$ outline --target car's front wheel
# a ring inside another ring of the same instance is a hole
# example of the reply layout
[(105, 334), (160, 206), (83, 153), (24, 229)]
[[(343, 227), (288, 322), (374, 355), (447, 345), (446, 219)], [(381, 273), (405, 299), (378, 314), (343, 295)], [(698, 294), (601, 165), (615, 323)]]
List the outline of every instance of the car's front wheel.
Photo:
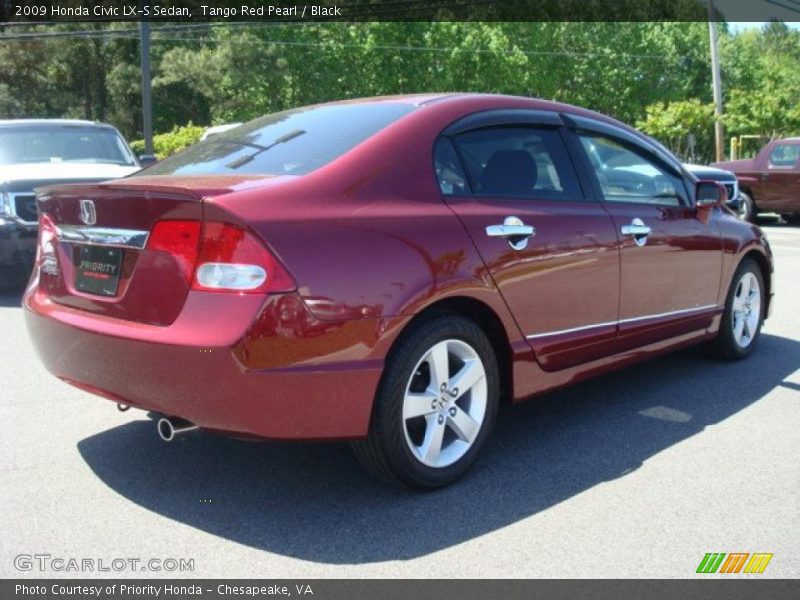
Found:
[(726, 305), (715, 346), (718, 355), (729, 360), (738, 360), (746, 357), (754, 350), (760, 334), (764, 313), (765, 286), (761, 270), (754, 260), (746, 258), (739, 266), (733, 278), (726, 301)]
[(388, 358), (385, 371), (377, 394), (368, 439), (353, 444), (358, 461), (371, 473), (381, 479), (423, 489), (433, 489), (452, 483), (469, 469), (488, 439), (496, 418), (499, 393), (499, 375), (496, 357), (491, 344), (483, 331), (472, 321), (453, 315), (441, 315), (418, 323), (400, 339)]

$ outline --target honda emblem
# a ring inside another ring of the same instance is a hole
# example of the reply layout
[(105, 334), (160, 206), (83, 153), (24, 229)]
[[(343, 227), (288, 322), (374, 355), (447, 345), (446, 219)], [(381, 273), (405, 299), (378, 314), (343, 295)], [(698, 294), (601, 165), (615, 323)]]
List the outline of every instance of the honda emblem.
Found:
[(80, 202), (80, 216), (83, 223), (87, 225), (94, 225), (96, 222), (96, 212), (95, 205), (93, 201), (89, 199), (82, 199)]

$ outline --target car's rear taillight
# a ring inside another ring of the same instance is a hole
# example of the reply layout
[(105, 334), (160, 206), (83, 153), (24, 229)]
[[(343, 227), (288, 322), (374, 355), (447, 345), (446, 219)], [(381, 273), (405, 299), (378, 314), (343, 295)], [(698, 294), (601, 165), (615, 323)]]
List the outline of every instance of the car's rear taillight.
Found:
[(242, 228), (228, 223), (171, 220), (157, 222), (148, 238), (147, 249), (167, 252), (175, 257), (192, 289), (211, 291), (235, 291), (249, 293), (283, 292), (295, 289), (296, 285), (293, 279), (277, 259), (253, 234)]
[(41, 214), (39, 220), (39, 226), (37, 250), (35, 262), (40, 271), (52, 275), (59, 275), (59, 267), (55, 247), (57, 236), (56, 228), (51, 219), (47, 214)]
[(173, 256), (177, 262), (188, 284), (191, 284), (195, 265), (198, 256), (201, 230), (201, 225), (200, 221), (176, 220), (164, 220), (156, 223), (153, 228), (147, 242), (147, 249), (165, 252)]

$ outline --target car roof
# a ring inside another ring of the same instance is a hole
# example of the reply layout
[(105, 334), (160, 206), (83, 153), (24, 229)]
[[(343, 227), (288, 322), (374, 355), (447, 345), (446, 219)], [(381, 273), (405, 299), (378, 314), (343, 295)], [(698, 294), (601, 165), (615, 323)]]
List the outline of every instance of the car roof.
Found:
[(479, 95), (477, 94), (430, 93), (416, 93), (412, 94), (406, 94), (390, 95), (356, 98), (339, 100), (323, 103), (324, 104), (365, 104), (389, 102), (411, 104), (416, 106), (420, 106), (435, 101), (450, 97), (473, 95)]
[(79, 126), (112, 128), (114, 127), (108, 124), (85, 120), (71, 119), (7, 119), (5, 120), (0, 120), (0, 127), (7, 126), (17, 126), (21, 125), (26, 126)]
[(584, 108), (577, 106), (530, 96), (519, 96), (504, 94), (473, 92), (450, 92), (446, 93), (423, 93), (392, 95), (349, 99), (330, 102), (325, 104), (364, 104), (386, 102), (404, 103), (419, 106), (435, 103), (454, 101), (461, 101), (470, 99), (477, 100), (483, 100), (489, 103), (500, 100), (528, 101), (532, 106), (537, 105), (542, 109), (569, 112), (589, 110)]
[[(627, 124), (607, 115), (579, 106), (531, 96), (519, 96), (502, 94), (471, 92), (458, 93), (428, 93), (359, 98), (325, 103), (329, 105), (336, 104), (364, 104), (384, 102), (406, 103), (417, 106), (434, 105), (444, 105), (453, 103), (466, 102), (472, 104), (472, 110), (491, 110), (495, 104), (503, 104), (505, 108), (509, 108), (508, 103), (518, 104), (517, 108), (549, 111), (590, 118), (620, 127), (636, 135), (637, 137), (650, 139), (641, 132)], [(656, 141), (657, 146), (661, 144)]]

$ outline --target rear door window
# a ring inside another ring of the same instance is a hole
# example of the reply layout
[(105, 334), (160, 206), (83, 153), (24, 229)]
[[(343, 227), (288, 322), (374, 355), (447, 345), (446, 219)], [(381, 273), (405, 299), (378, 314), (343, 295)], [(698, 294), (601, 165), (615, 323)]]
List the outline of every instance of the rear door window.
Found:
[(452, 137), (452, 142), (461, 161), (469, 184), (474, 195), (485, 196), (575, 200), (582, 197), (576, 174), (562, 139), (556, 129), (533, 127), (491, 127), (466, 132)]

